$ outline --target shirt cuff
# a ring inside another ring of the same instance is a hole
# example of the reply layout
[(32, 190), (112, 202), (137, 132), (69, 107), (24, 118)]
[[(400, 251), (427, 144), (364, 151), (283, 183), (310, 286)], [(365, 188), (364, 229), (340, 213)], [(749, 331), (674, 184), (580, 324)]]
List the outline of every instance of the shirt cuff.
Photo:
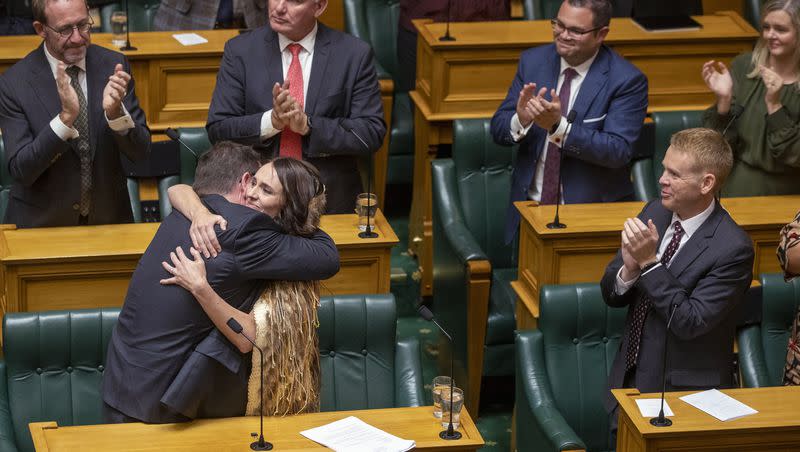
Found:
[(77, 138), (79, 137), (79, 133), (77, 129), (66, 126), (58, 115), (52, 119), (50, 123), (50, 127), (57, 136), (64, 141)]
[(639, 276), (643, 276), (651, 272), (662, 265), (661, 262), (658, 262), (641, 275)]
[(638, 280), (639, 276), (638, 276), (627, 282), (622, 279), (621, 274), (622, 268), (621, 266), (616, 276), (615, 289), (615, 293), (618, 295), (622, 295), (626, 293), (634, 284)]
[(274, 128), (271, 118), (272, 108), (263, 114), (261, 119), (260, 132), (260, 137), (262, 141), (272, 137), (279, 133), (281, 130)]
[(105, 118), (110, 128), (119, 135), (123, 135), (127, 134), (129, 130), (135, 127), (135, 124), (123, 103), (122, 105), (123, 115), (116, 119), (112, 120), (104, 113)]
[(566, 139), (567, 135), (567, 123), (566, 119), (562, 116), (556, 129), (552, 134), (548, 134), (548, 141), (560, 147), (561, 147)]
[(510, 127), (510, 131), (512, 138), (516, 143), (526, 136), (533, 124), (533, 122), (526, 127), (522, 126), (516, 113), (511, 117)]

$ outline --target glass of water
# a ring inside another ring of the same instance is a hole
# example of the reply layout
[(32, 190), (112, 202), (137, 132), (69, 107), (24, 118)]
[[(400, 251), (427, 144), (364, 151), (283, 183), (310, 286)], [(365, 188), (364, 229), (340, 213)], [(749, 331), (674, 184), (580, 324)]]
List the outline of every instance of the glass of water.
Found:
[(112, 44), (117, 47), (122, 47), (126, 45), (127, 41), (127, 35), (128, 19), (126, 11), (114, 11), (111, 16)]
[(357, 197), (355, 210), (358, 216), (358, 227), (361, 232), (365, 231), (368, 223), (370, 224), (370, 228), (374, 230), (375, 229), (375, 215), (378, 207), (377, 204), (377, 196), (373, 193), (360, 193)]
[(463, 390), (459, 388), (454, 387), (451, 395), (449, 386), (441, 392), (441, 424), (443, 428), (448, 428), (452, 405), (452, 420), (454, 429), (458, 429), (459, 425), (460, 415), (464, 402)]
[(449, 391), (451, 384), (451, 377), (447, 376), (438, 376), (433, 379), (432, 391), (433, 407), (433, 413), (434, 417), (441, 419), (442, 417), (441, 395), (443, 390)]

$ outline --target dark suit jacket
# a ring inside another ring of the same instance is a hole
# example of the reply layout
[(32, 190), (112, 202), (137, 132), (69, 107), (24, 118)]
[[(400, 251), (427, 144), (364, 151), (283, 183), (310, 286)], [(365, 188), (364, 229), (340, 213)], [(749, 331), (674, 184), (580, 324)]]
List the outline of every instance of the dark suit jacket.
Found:
[[(675, 310), (670, 328), (666, 386), (667, 390), (688, 390), (730, 387), (733, 383), (733, 341), (736, 324), (736, 308), (744, 299), (745, 293), (751, 282), (754, 254), (751, 240), (717, 202), (711, 215), (679, 250), (669, 267), (659, 266), (643, 276), (622, 296), (614, 294), (616, 276), (623, 263), (619, 252), (607, 268), (601, 283), (602, 292), (607, 305), (614, 307), (629, 306), (624, 335), (610, 372), (609, 388), (622, 388), (625, 371), (625, 356), (628, 345), (627, 339), (635, 304), (641, 297), (648, 297), (653, 305), (644, 323), (634, 385), (642, 392), (660, 392), (662, 387), (663, 356), (666, 336), (666, 324), (673, 304)], [(649, 203), (639, 215), (641, 221), (653, 220), (662, 239), (672, 219), (672, 213), (664, 208), (659, 199)], [(616, 404), (609, 391), (606, 400), (606, 407), (610, 412)]]
[[(311, 119), (312, 132), (302, 139), (303, 157), (318, 167), (328, 192), (327, 213), (353, 213), (355, 199), (362, 187), (357, 165), (357, 156), (365, 156), (379, 148), (386, 133), (379, 85), (374, 64), (373, 52), (368, 44), (350, 35), (331, 29), (320, 23), (317, 34), (310, 77), (307, 83), (305, 110)], [(261, 148), (269, 157), (279, 155), (280, 133), (261, 144), (260, 125), (263, 113), (272, 108), (272, 87), (275, 82), (284, 83), (278, 35), (267, 26), (231, 39), (226, 45), (209, 112), (207, 130), (212, 143), (222, 140), (231, 140)]]
[[(214, 29), (219, 8), (220, 0), (161, 0), (153, 24), (154, 30), (201, 30)], [(256, 28), (267, 24), (267, 0), (243, 0), (242, 6), (245, 23), (248, 28)]]
[[(606, 46), (602, 45), (583, 82), (572, 109), (577, 115), (562, 149), (564, 161), (561, 167), (564, 203), (608, 202), (632, 199), (633, 188), (630, 178), (630, 163), (633, 153), (632, 144), (637, 139), (645, 117), (647, 106), (647, 79), (639, 70)], [(514, 143), (510, 133), (511, 119), (516, 112), (516, 104), (521, 90), (525, 83), (535, 82), (538, 87), (556, 88), (560, 67), (560, 59), (554, 44), (527, 49), (521, 56), (517, 72), (505, 99), (492, 118), (491, 130), (495, 143), (509, 146)], [(520, 142), (519, 151), (513, 174), (509, 208), (507, 212), (506, 241), (510, 242), (517, 233), (520, 215), (512, 203), (526, 199), (547, 134), (545, 130), (534, 125)]]
[[(4, 223), (13, 223), (20, 227), (69, 226), (78, 224), (80, 193), (80, 161), (75, 140), (63, 141), (53, 131), (48, 123), (62, 111), (55, 80), (41, 45), (0, 76), (0, 124), (6, 151), (6, 164), (13, 181)], [(109, 128), (102, 107), (102, 93), (117, 63), (122, 64), (125, 71), (130, 73), (130, 66), (124, 55), (92, 44), (87, 50), (86, 67), (91, 148), (93, 153), (93, 185), (89, 224), (107, 224), (133, 222), (133, 216), (120, 159), (122, 154), (133, 160), (144, 159), (149, 153), (150, 133), (136, 95), (132, 78), (124, 104), (136, 125), (125, 135), (119, 135)]]
[[(146, 422), (173, 422), (187, 419), (162, 403), (161, 399), (185, 362), (196, 349), (211, 359), (222, 361), (225, 366), (238, 366), (244, 355), (236, 351), (237, 363), (229, 360), (232, 346), (221, 334), (216, 336), (221, 343), (198, 346), (215, 327), (201, 307), (189, 292), (178, 286), (161, 286), (158, 281), (169, 276), (160, 264), (177, 245), (187, 249), (191, 244), (188, 233), (190, 222), (176, 210), (162, 222), (153, 240), (139, 262), (131, 280), (124, 304), (109, 344), (102, 391), (104, 402), (125, 414)], [(206, 262), (208, 280), (217, 293), (231, 305), (243, 311), (249, 311), (260, 292), (262, 279), (325, 279), (338, 272), (338, 252), (331, 238), (321, 230), (309, 239), (282, 234), (277, 224), (269, 217), (246, 207), (229, 202), (220, 195), (204, 197), (208, 209), (227, 218), (228, 228), (217, 235), (223, 250), (218, 256)], [(243, 414), (247, 379), (238, 381), (228, 379), (228, 383), (213, 388), (221, 395), (218, 400), (228, 405), (216, 406), (212, 413)], [(207, 379), (214, 380), (216, 375), (206, 375)], [(179, 401), (183, 405), (190, 405), (189, 401)]]

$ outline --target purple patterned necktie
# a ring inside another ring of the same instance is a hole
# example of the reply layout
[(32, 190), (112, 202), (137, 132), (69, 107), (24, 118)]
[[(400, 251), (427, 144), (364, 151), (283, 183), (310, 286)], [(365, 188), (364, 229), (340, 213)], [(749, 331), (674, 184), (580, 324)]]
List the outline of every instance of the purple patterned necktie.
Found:
[[(552, 143), (548, 143), (545, 160), (541, 199), (540, 204), (545, 205), (550, 205), (558, 203), (559, 183), (559, 176), (561, 160), (560, 155), (560, 147)], [(568, 68), (564, 70), (564, 78), (559, 95), (562, 112), (568, 111), (571, 91), (571, 84), (572, 80), (578, 73), (572, 68)]]
[[(631, 369), (637, 363), (644, 321), (651, 306), (649, 298), (643, 297), (637, 303), (634, 308), (633, 320), (629, 331), (629, 338), (628, 347), (626, 353), (626, 370)], [(665, 266), (669, 263), (676, 252), (685, 231), (683, 229), (679, 221), (675, 221), (673, 224), (674, 233), (660, 260), (661, 264)]]

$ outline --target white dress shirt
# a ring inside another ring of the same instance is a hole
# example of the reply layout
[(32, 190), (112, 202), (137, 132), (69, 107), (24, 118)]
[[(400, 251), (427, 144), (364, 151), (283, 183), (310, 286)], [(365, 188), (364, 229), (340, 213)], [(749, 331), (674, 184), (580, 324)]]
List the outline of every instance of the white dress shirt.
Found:
[[(302, 72), (304, 85), (303, 87), (304, 107), (307, 103), (307, 97), (308, 83), (313, 60), (314, 49), (316, 36), (319, 27), (316, 23), (314, 27), (304, 38), (297, 42), (302, 48), (298, 54)], [(296, 43), (278, 32), (279, 45), (282, 59), (282, 70), (284, 82), (287, 79), (288, 71), (293, 57), (291, 52), (288, 48), (289, 44)], [(273, 127), (272, 120), (272, 108), (262, 115), (260, 136), (263, 141), (282, 131)]]
[[(540, 201), (541, 197), (545, 164), (548, 144), (552, 143), (560, 147), (565, 141), (567, 137), (567, 124), (566, 117), (562, 115), (559, 124), (554, 133), (549, 134), (538, 159), (534, 176), (534, 181), (529, 189), (528, 195), (531, 200)], [(570, 67), (578, 73), (571, 80), (569, 104), (566, 109), (562, 105), (562, 112), (571, 110), (581, 86), (597, 54), (596, 52), (592, 57), (577, 66), (570, 66), (564, 59), (560, 57), (560, 70), (557, 84), (556, 93), (560, 92), (564, 79), (564, 72)], [(510, 126), (512, 139), (517, 142), (526, 136), (533, 123), (524, 128), (520, 122), (517, 114), (512, 115)], [(542, 87), (537, 85), (535, 96)], [(561, 201), (563, 205), (564, 200), (562, 195)]]
[[(76, 129), (65, 125), (58, 114), (50, 121), (50, 127), (58, 137), (65, 141), (79, 137), (79, 133)], [(106, 119), (111, 129), (121, 135), (127, 134), (129, 130), (135, 127), (134, 123), (124, 104), (122, 104), (123, 116), (113, 120)], [(79, 84), (87, 101), (88, 108), (88, 95), (86, 71), (86, 65), (85, 58), (74, 65), (81, 69), (78, 74), (78, 78)], [(59, 61), (48, 52), (46, 44), (43, 47), (45, 55), (54, 77), (57, 79), (57, 68)]]
[[(662, 265), (660, 259), (675, 233), (674, 223), (679, 220), (684, 231), (684, 233), (676, 251), (671, 260), (667, 264), (668, 268), (675, 259), (684, 245), (691, 237), (710, 216), (716, 203), (712, 200), (710, 204), (705, 210), (691, 218), (684, 220), (680, 219), (676, 213), (673, 213), (670, 225), (667, 229), (661, 242), (656, 256), (658, 263), (649, 269), (645, 274)], [(641, 275), (637, 276), (629, 281), (624, 281), (621, 276), (622, 266), (616, 276), (615, 292), (619, 295), (625, 294)]]

